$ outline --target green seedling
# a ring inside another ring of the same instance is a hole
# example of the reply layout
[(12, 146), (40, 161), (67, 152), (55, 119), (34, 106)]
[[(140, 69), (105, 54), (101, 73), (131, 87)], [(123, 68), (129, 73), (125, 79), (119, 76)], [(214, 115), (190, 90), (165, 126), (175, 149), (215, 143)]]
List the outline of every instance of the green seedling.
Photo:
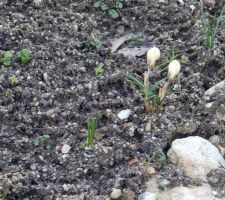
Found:
[(2, 58), (0, 58), (0, 62), (1, 62), (3, 66), (8, 67), (10, 66), (12, 61), (13, 55), (14, 54), (10, 51), (4, 51), (0, 57)]
[(10, 192), (7, 190), (5, 191), (0, 194), (0, 200), (7, 200), (7, 197)]
[(98, 118), (92, 117), (92, 116), (88, 118), (87, 127), (88, 125), (88, 130), (87, 137), (86, 146), (89, 147), (93, 147), (94, 145), (94, 139), (95, 135), (98, 122)]
[(98, 75), (102, 74), (104, 72), (104, 68), (101, 66), (97, 66), (99, 67), (95, 67), (95, 74)]
[(180, 62), (176, 60), (171, 61), (168, 66), (168, 73), (167, 77), (155, 82), (154, 84), (150, 83), (150, 74), (152, 70), (155, 70), (155, 66), (156, 62), (160, 57), (160, 51), (158, 48), (154, 47), (150, 49), (149, 49), (147, 53), (147, 61), (148, 69), (144, 74), (144, 78), (143, 82), (139, 80), (132, 75), (128, 73), (126, 75), (128, 80), (132, 82), (134, 84), (138, 86), (139, 90), (143, 93), (144, 97), (144, 101), (145, 109), (148, 112), (153, 112), (156, 110), (161, 111), (162, 109), (162, 103), (168, 92), (169, 88), (169, 87), (179, 73), (180, 71)]
[(94, 3), (94, 7), (106, 12), (110, 15), (112, 19), (116, 19), (119, 18), (120, 14), (119, 16), (119, 10), (123, 8), (124, 4), (123, 6), (123, 0), (101, 0), (103, 1), (98, 1)]
[(159, 38), (164, 41), (172, 41), (173, 39), (170, 34), (166, 32), (166, 33), (161, 34)]
[(51, 148), (51, 145), (47, 143), (47, 140), (50, 139), (50, 135), (46, 134), (41, 136), (36, 137), (33, 141), (33, 145), (36, 147), (40, 147), (44, 148), (48, 150)]
[(102, 42), (92, 34), (91, 33), (91, 38), (90, 36), (89, 41), (91, 45), (92, 46), (97, 49), (101, 48), (102, 44)]
[(26, 49), (22, 49), (22, 50), (16, 53), (16, 56), (20, 61), (23, 65), (28, 64), (31, 60), (31, 56), (28, 50)]
[(202, 17), (203, 29), (205, 41), (206, 45), (208, 49), (212, 49), (214, 47), (214, 43), (217, 36), (225, 24), (224, 15), (223, 17), (224, 9), (223, 7), (222, 9), (219, 16), (217, 17), (213, 17), (213, 19), (207, 21), (203, 11), (203, 6), (201, 7)]
[(168, 64), (174, 60), (178, 60), (181, 64), (186, 64), (188, 62), (186, 58), (185, 60), (183, 57), (183, 54), (182, 53), (178, 53), (174, 50), (176, 49), (172, 49), (167, 55), (165, 61), (156, 67), (159, 69), (167, 69)]
[(19, 81), (16, 75), (14, 74), (13, 74), (9, 77), (9, 81), (12, 86), (14, 86), (18, 84), (19, 82)]

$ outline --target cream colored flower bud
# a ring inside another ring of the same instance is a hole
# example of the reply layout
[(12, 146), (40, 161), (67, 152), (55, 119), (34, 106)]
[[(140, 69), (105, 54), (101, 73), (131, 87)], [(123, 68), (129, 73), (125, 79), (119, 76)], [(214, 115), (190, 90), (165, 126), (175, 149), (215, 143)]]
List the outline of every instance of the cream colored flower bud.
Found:
[(168, 67), (168, 79), (169, 81), (173, 81), (178, 74), (179, 74), (181, 67), (180, 62), (176, 60), (174, 60), (171, 62), (170, 63)]
[(150, 69), (153, 68), (156, 62), (160, 57), (160, 52), (159, 48), (155, 47), (153, 47), (149, 49), (147, 53), (147, 64)]

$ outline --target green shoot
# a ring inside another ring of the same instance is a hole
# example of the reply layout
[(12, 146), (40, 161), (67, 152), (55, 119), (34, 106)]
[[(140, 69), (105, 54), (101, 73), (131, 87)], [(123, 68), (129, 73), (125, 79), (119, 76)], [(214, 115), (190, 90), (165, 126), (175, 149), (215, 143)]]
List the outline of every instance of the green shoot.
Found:
[(31, 61), (31, 57), (29, 51), (26, 49), (22, 49), (22, 50), (16, 53), (17, 58), (20, 60), (23, 65), (27, 64)]
[(10, 51), (4, 51), (2, 55), (1, 54), (0, 62), (4, 65), (2, 66), (9, 67), (10, 66), (12, 61), (13, 55), (14, 54)]
[(15, 74), (13, 74), (9, 77), (9, 81), (13, 87), (14, 86), (16, 85), (20, 82), (19, 81), (17, 77)]
[(36, 147), (40, 147), (44, 148), (48, 150), (51, 148), (50, 144), (47, 144), (47, 140), (50, 139), (50, 135), (46, 134), (45, 134), (41, 136), (39, 136), (33, 140), (33, 145)]
[(104, 72), (104, 68), (101, 66), (97, 66), (99, 67), (95, 67), (95, 74), (98, 75), (102, 74)]
[(160, 85), (164, 83), (166, 79), (163, 79), (157, 82), (153, 85), (151, 85), (148, 87), (146, 86), (139, 80), (132, 75), (128, 73), (126, 75), (128, 80), (132, 82), (133, 84), (137, 85), (140, 90), (144, 95), (146, 99), (150, 100), (152, 102), (153, 106), (157, 106), (161, 105), (162, 101), (161, 103), (158, 93), (158, 91), (160, 87)]
[(206, 23), (205, 16), (203, 10), (203, 5), (201, 8), (202, 15), (203, 29), (205, 41), (208, 49), (212, 49), (214, 47), (214, 43), (216, 38), (218, 34), (224, 26), (225, 22), (223, 14), (224, 12), (224, 7), (221, 11), (219, 17), (214, 17), (214, 19), (207, 22)]
[(92, 46), (97, 49), (101, 48), (102, 44), (102, 42), (92, 34), (90, 38), (89, 37), (89, 41), (91, 45)]
[(94, 143), (94, 139), (95, 135), (98, 122), (98, 118), (95, 118), (91, 116), (91, 117), (88, 118), (88, 123), (87, 121), (88, 129), (87, 139), (86, 146), (89, 147), (93, 147)]
[(120, 14), (119, 16), (119, 10), (123, 8), (124, 4), (123, 6), (123, 0), (100, 0), (102, 1), (98, 1), (94, 3), (94, 7), (98, 9), (108, 13), (111, 17), (112, 19), (116, 19), (119, 18)]
[(176, 49), (172, 49), (167, 55), (167, 56), (164, 62), (156, 67), (159, 69), (167, 69), (168, 64), (172, 61), (175, 60), (177, 60), (181, 62), (179, 63), (185, 64), (189, 61), (186, 61), (188, 60), (182, 59), (183, 54), (182, 53), (178, 53), (174, 50)]

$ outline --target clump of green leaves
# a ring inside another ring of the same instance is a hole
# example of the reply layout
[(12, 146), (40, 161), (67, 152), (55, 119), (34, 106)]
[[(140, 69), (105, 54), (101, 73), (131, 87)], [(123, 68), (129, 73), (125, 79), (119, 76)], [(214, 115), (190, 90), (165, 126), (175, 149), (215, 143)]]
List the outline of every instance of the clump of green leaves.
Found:
[(98, 1), (94, 3), (94, 7), (106, 12), (110, 15), (112, 19), (116, 19), (120, 16), (119, 14), (119, 10), (123, 8), (124, 7), (123, 0), (100, 0), (102, 1)]
[(102, 74), (104, 71), (104, 70), (103, 66), (99, 66), (95, 67), (95, 74), (98, 75)]
[(0, 58), (0, 62), (3, 66), (8, 67), (10, 66), (12, 61), (13, 55), (12, 51), (5, 51), (1, 54)]
[(223, 15), (224, 11), (224, 8), (222, 8), (222, 9), (219, 16), (217, 17), (214, 16), (211, 20), (207, 20), (204, 14), (203, 10), (203, 6), (201, 7), (202, 17), (203, 29), (205, 41), (206, 44), (208, 49), (212, 49), (214, 47), (214, 43), (216, 38), (218, 34), (221, 30), (225, 24), (225, 20)]
[(97, 49), (101, 48), (102, 44), (102, 42), (92, 34), (91, 33), (91, 38), (90, 36), (89, 41), (91, 45), (92, 46)]
[(31, 56), (28, 50), (26, 49), (22, 49), (22, 50), (16, 53), (16, 57), (20, 60), (23, 65), (28, 64), (31, 60)]
[(19, 81), (16, 75), (15, 74), (11, 74), (13, 75), (10, 75), (9, 80), (10, 84), (13, 86), (17, 85), (19, 82)]
[(49, 138), (50, 140), (50, 135), (46, 134), (44, 134), (44, 135), (36, 137), (33, 141), (33, 145), (36, 147), (40, 147), (44, 148), (48, 150), (52, 147), (51, 146), (48, 142)]
[(95, 135), (98, 122), (98, 118), (96, 117), (91, 117), (93, 116), (89, 117), (87, 122), (88, 130), (87, 137), (86, 146), (89, 147), (93, 147), (94, 143), (94, 139)]

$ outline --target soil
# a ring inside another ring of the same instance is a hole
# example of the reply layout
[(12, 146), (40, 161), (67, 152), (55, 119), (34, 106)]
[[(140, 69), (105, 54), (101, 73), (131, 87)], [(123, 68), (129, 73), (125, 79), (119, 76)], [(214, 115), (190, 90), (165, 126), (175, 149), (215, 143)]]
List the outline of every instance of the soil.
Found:
[[(144, 191), (146, 181), (152, 176), (146, 172), (146, 167), (152, 166), (156, 169), (156, 173), (170, 181), (170, 187), (181, 185), (190, 186), (198, 183), (177, 170), (168, 160), (162, 161), (173, 140), (191, 135), (197, 135), (207, 139), (211, 136), (217, 134), (221, 137), (221, 146), (225, 147), (224, 126), (215, 116), (215, 111), (224, 101), (223, 97), (214, 99), (215, 108), (206, 110), (204, 106), (206, 102), (203, 98), (204, 92), (212, 86), (225, 78), (225, 61), (224, 57), (225, 45), (225, 32), (222, 30), (215, 42), (212, 56), (208, 57), (202, 26), (200, 4), (197, 0), (169, 2), (165, 1), (131, 0), (124, 1), (124, 7), (120, 11), (120, 17), (114, 20), (106, 13), (96, 9), (93, 5), (95, 1), (51, 0), (42, 1), (22, 0), (1, 0), (0, 5), (0, 51), (12, 50), (16, 52), (24, 48), (31, 52), (32, 60), (28, 65), (22, 65), (16, 58), (10, 67), (1, 66), (0, 81), (0, 121), (1, 128), (0, 137), (0, 197), (11, 200), (30, 199), (72, 199), (103, 200), (108, 199), (113, 188), (133, 191), (136, 197)], [(137, 34), (142, 34), (161, 50), (162, 58), (159, 63), (163, 60), (172, 49), (181, 54), (190, 61), (183, 63), (179, 81), (175, 82), (170, 95), (165, 98), (163, 111), (149, 114), (145, 112), (142, 95), (138, 89), (128, 81), (120, 72), (127, 71), (141, 79), (146, 69), (146, 59), (145, 55), (138, 57), (127, 57), (110, 51), (112, 40), (130, 33)], [(95, 141), (95, 147), (90, 149), (83, 148), (87, 137), (87, 121), (90, 116), (97, 116), (99, 120)], [(222, 6), (219, 1), (213, 7), (205, 8), (205, 13), (209, 16), (218, 15)], [(92, 33), (102, 42), (101, 48), (97, 49), (91, 45), (89, 39)], [(128, 119), (120, 120), (116, 115), (121, 111), (129, 108), (132, 112)], [(16, 74), (20, 83), (15, 86), (11, 85), (8, 79), (11, 74)], [(223, 197), (224, 183), (213, 184), (219, 195)], [(71, 148), (67, 154), (62, 154), (61, 149), (64, 144), (68, 144)], [(98, 76), (95, 72), (95, 68), (102, 65), (105, 71)], [(46, 138), (35, 147), (34, 142), (41, 137)], [(151, 132), (144, 131), (147, 123), (151, 124)], [(196, 8), (192, 12), (191, 5)], [(170, 39), (164, 37), (168, 33)]]

